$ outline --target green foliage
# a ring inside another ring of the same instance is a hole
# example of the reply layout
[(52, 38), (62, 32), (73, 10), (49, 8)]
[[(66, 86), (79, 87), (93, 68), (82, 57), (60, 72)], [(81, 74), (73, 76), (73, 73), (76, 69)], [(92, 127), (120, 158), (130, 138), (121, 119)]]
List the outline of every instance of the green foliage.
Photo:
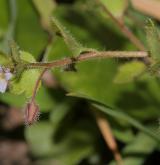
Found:
[(144, 63), (137, 61), (134, 61), (126, 63), (119, 67), (118, 72), (114, 80), (115, 83), (126, 83), (131, 82), (137, 78), (142, 74), (143, 74), (146, 69), (146, 67)]
[(47, 122), (40, 122), (35, 125), (33, 125), (33, 126), (26, 129), (26, 137), (31, 147), (33, 153), (34, 153), (39, 156), (46, 156), (50, 154), (51, 154), (53, 146), (52, 143), (52, 139), (53, 129), (49, 123)]
[(19, 48), (17, 44), (13, 41), (10, 41), (9, 45), (11, 50), (11, 57), (13, 62), (16, 63), (20, 63), (21, 61), (20, 57)]
[[(103, 3), (101, 4), (104, 4), (114, 16), (119, 17), (123, 16), (124, 12), (127, 7), (127, 3), (129, 3), (125, 0), (111, 0), (113, 1), (107, 0), (101, 0), (99, 1)], [(106, 14), (105, 12), (104, 14)]]
[(54, 16), (52, 19), (52, 25), (53, 29), (57, 35), (61, 35), (59, 36), (63, 37), (64, 41), (68, 47), (71, 51), (74, 56), (76, 56), (86, 51), (96, 51), (93, 49), (83, 47), (77, 40), (76, 42), (76, 39), (68, 32), (70, 31), (67, 31), (65, 27), (62, 25), (61, 24)]
[[(13, 80), (10, 85), (10, 92), (14, 94), (20, 94), (24, 93), (27, 98), (32, 96), (34, 87), (35, 87), (35, 84), (38, 78), (40, 73), (39, 69), (28, 69), (30, 70), (25, 70), (22, 74), (20, 78), (20, 79), (16, 80), (18, 79), (13, 79)], [(20, 58), (25, 61), (28, 62), (35, 62), (35, 61), (34, 57), (30, 54), (26, 52), (22, 51), (20, 53)]]
[[(52, 125), (48, 122), (39, 122), (37, 124), (27, 128), (25, 133), (26, 137), (35, 156), (40, 157), (53, 157), (53, 160), (55, 160), (61, 164), (73, 165), (79, 163), (81, 159), (92, 154), (93, 150), (93, 140), (86, 131), (85, 131), (81, 128), (76, 127), (71, 129), (70, 130), (69, 134), (65, 135), (62, 140), (56, 142), (51, 138), (56, 136), (56, 125), (52, 127), (51, 128)], [(36, 134), (36, 136), (32, 135)]]
[(156, 142), (160, 142), (160, 138), (153, 133), (142, 125), (136, 120), (126, 114), (121, 111), (114, 110), (110, 107), (94, 100), (93, 99), (86, 96), (76, 94), (72, 93), (70, 94), (69, 95), (69, 96), (73, 96), (87, 99), (94, 107), (103, 112), (107, 114), (108, 115), (112, 116), (112, 117), (120, 119), (118, 120), (122, 120), (126, 121), (138, 129), (150, 136), (156, 140), (158, 141)]
[(1, 65), (5, 66), (12, 65), (12, 61), (11, 58), (2, 52), (0, 52), (0, 65)]
[(57, 34), (63, 37), (64, 40), (66, 44), (70, 49), (72, 51), (73, 55), (79, 55), (81, 52), (83, 48), (81, 44), (76, 41), (75, 38), (73, 38), (69, 32), (64, 28), (56, 18), (52, 18), (53, 25), (53, 29), (56, 33)]
[(51, 16), (53, 11), (56, 6), (55, 2), (51, 0), (44, 0), (46, 1), (42, 0), (33, 0), (33, 2), (38, 11), (40, 15), (43, 26), (45, 26), (45, 28), (51, 28)]
[[(33, 6), (31, 2), (31, 1), (26, 0), (20, 1), (22, 0), (17, 0), (17, 8), (18, 6), (17, 12), (18, 10), (17, 17), (17, 22), (16, 29), (18, 29), (16, 33), (15, 39), (18, 44), (22, 50), (25, 50), (34, 54), (34, 57), (37, 58), (39, 57), (47, 42), (47, 36), (46, 34), (40, 25), (39, 19), (35, 10), (33, 10)], [(25, 9), (24, 7), (25, 5)]]
[(152, 21), (153, 20), (148, 20), (146, 27), (146, 40), (147, 38), (148, 47), (152, 57), (155, 59), (159, 60), (160, 58), (159, 52), (160, 50), (160, 45), (159, 47), (160, 43), (160, 35), (159, 31)]
[[(123, 158), (123, 164), (126, 165), (136, 165), (134, 164), (139, 165), (144, 164), (145, 160), (146, 160), (146, 156), (147, 156), (153, 152), (156, 147), (157, 144), (153, 139), (142, 133), (140, 133), (136, 136), (135, 140), (130, 143), (122, 150)], [(112, 162), (108, 165), (112, 165), (117, 164), (114, 162)]]
[[(29, 153), (27, 158), (31, 160), (31, 164), (46, 164), (73, 165), (86, 164), (90, 165), (103, 164), (115, 164), (112, 153), (104, 143), (103, 137), (97, 125), (93, 110), (100, 111), (106, 118), (110, 124), (112, 132), (118, 144), (125, 165), (137, 165), (146, 164), (145, 160), (156, 163), (151, 159), (156, 157), (155, 151), (159, 153), (159, 122), (158, 124), (160, 102), (159, 69), (159, 24), (154, 25), (150, 20), (146, 28), (146, 35), (140, 26), (143, 24), (141, 17), (146, 20), (146, 16), (132, 9), (128, 5), (126, 0), (103, 0), (99, 1), (118, 19), (123, 17), (126, 24), (140, 40), (147, 40), (148, 46), (148, 50), (151, 56), (151, 65), (145, 65), (143, 59), (103, 59), (86, 61), (76, 64), (78, 72), (62, 72), (59, 68), (54, 70), (46, 79), (51, 81), (48, 82), (44, 81), (44, 86), (39, 85), (38, 91), (36, 97), (36, 103), (40, 108), (41, 115), (39, 120), (33, 125), (20, 130), (18, 125), (16, 129), (8, 131), (3, 128), (4, 125), (3, 120), (10, 125), (10, 122), (4, 113), (8, 113), (8, 108), (17, 107), (23, 109), (33, 92), (33, 89), (42, 69), (26, 69), (23, 65), (44, 59), (44, 53), (49, 56), (44, 60), (48, 62), (53, 60), (62, 59), (68, 56), (78, 56), (85, 52), (112, 50), (137, 50), (133, 44), (128, 41), (110, 18), (94, 0), (77, 0), (72, 3), (65, 4), (49, 0), (35, 0), (31, 1), (25, 0), (13, 0), (10, 1), (0, 0), (0, 65), (11, 69), (14, 78), (8, 82), (9, 89), (4, 94), (0, 94), (0, 111), (2, 126), (2, 136), (11, 139), (16, 136), (18, 140), (24, 141), (29, 146)], [(14, 42), (11, 47), (11, 53), (5, 50), (9, 50), (8, 41), (13, 38), (20, 45), (20, 50)], [(73, 92), (74, 97), (65, 97), (66, 92)], [(15, 117), (11, 116), (11, 123)], [(131, 10), (134, 14), (129, 16)], [(154, 74), (148, 74), (148, 71)]]

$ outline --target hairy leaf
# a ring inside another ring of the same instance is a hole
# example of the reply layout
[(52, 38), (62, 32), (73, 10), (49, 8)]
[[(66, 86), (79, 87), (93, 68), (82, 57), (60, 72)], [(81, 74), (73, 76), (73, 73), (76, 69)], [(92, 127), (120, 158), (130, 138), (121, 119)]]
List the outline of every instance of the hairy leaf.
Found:
[[(39, 69), (27, 69), (29, 70), (25, 70), (22, 74), (19, 80), (16, 79), (11, 82), (10, 88), (10, 92), (14, 94), (20, 94), (24, 93), (26, 97), (31, 97), (31, 96), (33, 92), (33, 90), (35, 86), (35, 84), (38, 78), (40, 73)], [(35, 61), (34, 57), (30, 54), (26, 52), (22, 51), (20, 53), (20, 58), (25, 61), (28, 62), (35, 62)]]
[(54, 17), (52, 17), (52, 25), (53, 29), (57, 35), (61, 35), (59, 36), (63, 37), (64, 40), (66, 44), (71, 51), (74, 56), (76, 56), (83, 52), (88, 51), (96, 51), (93, 49), (83, 47), (77, 40), (76, 42), (76, 40), (66, 28)]

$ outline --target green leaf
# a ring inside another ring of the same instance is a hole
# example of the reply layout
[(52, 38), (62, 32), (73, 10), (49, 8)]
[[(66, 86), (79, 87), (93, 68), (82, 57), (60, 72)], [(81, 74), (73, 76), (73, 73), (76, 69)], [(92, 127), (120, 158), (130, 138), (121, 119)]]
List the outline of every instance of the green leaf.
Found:
[(63, 165), (67, 165), (65, 164), (69, 165), (72, 165), (79, 164), (81, 161), (82, 160), (88, 156), (91, 155), (92, 151), (92, 147), (88, 145), (82, 144), (84, 145), (78, 146), (69, 151), (65, 154), (64, 154), (60, 157), (62, 164)]
[(13, 61), (14, 62), (19, 63), (20, 61), (20, 54), (18, 45), (12, 40), (12, 42), (11, 40), (9, 44), (11, 45), (9, 45), (11, 50), (11, 57)]
[(123, 129), (125, 128), (119, 129), (118, 130), (116, 126), (114, 129), (114, 126), (112, 130), (114, 135), (114, 136), (119, 140), (124, 143), (128, 143), (133, 140), (135, 136), (134, 135), (131, 129), (130, 128), (128, 129)]
[(33, 2), (40, 15), (42, 23), (46, 28), (50, 28), (51, 26), (51, 16), (53, 11), (56, 6), (56, 5), (55, 1), (51, 0), (44, 0), (46, 1), (42, 0), (33, 0)]
[[(40, 108), (40, 110), (43, 114), (43, 112), (47, 112), (51, 111), (54, 107), (56, 103), (54, 102), (56, 102), (53, 97), (49, 94), (48, 90), (42, 86), (39, 90), (36, 96), (36, 101)], [(0, 97), (1, 101), (11, 106), (18, 107), (18, 108), (22, 108), (24, 107), (26, 103), (26, 99), (25, 95), (21, 94), (22, 95), (17, 95), (7, 92), (3, 94), (0, 94)]]
[(20, 56), (21, 60), (23, 60), (27, 62), (35, 62), (36, 61), (34, 57), (32, 57), (34, 56), (29, 53), (24, 51), (20, 51)]
[(160, 34), (157, 28), (154, 24), (150, 18), (147, 23), (146, 30), (146, 37), (149, 50), (151, 54), (152, 58), (160, 60)]
[(26, 128), (25, 132), (25, 136), (32, 152), (34, 156), (42, 157), (55, 157), (53, 158), (62, 165), (73, 165), (77, 164), (83, 159), (92, 154), (93, 150), (94, 139), (93, 136), (90, 136), (90, 130), (86, 130), (86, 126), (81, 124), (80, 125), (75, 123), (72, 127), (70, 127), (66, 135), (60, 128), (60, 133), (61, 138), (57, 139), (55, 138), (57, 134), (56, 133), (54, 125), (48, 122), (38, 122), (36, 124)]
[[(107, 7), (107, 8), (114, 16), (119, 17), (123, 16), (124, 13), (127, 7), (127, 2), (128, 4), (127, 0), (111, 0), (113, 1), (109, 0), (100, 0), (103, 5)], [(104, 14), (106, 14), (105, 12)]]
[(0, 65), (4, 66), (8, 66), (12, 65), (12, 61), (11, 58), (2, 52), (0, 52)]
[(0, 13), (0, 23), (1, 21), (0, 27), (4, 30), (6, 30), (8, 26), (9, 18), (8, 9), (7, 11), (8, 7), (8, 2), (5, 0), (1, 0), (0, 3), (1, 8)]
[(54, 108), (55, 108), (56, 101), (55, 101), (54, 97), (52, 97), (47, 89), (42, 86), (41, 86), (36, 96), (36, 101), (40, 108), (40, 111), (43, 112), (48, 112), (52, 110)]
[(58, 104), (55, 108), (54, 106), (54, 110), (53, 110), (50, 115), (50, 119), (54, 126), (54, 127), (58, 126), (61, 121), (63, 120), (66, 115), (70, 110), (70, 108), (68, 104), (67, 103), (63, 103), (59, 105)]
[(160, 142), (160, 138), (155, 134), (150, 131), (149, 129), (144, 126), (139, 122), (135, 119), (129, 116), (125, 113), (121, 111), (116, 111), (115, 113), (115, 111), (110, 109), (105, 106), (97, 105), (98, 104), (93, 104), (96, 108), (102, 111), (107, 114), (112, 116), (113, 117), (118, 118), (118, 119), (127, 121), (128, 123), (132, 125), (139, 130), (143, 132), (154, 139), (158, 142)]
[(15, 95), (11, 93), (7, 92), (3, 94), (0, 94), (0, 97), (1, 101), (11, 106), (12, 106), (16, 107), (21, 108), (25, 105), (26, 101), (26, 97), (25, 99), (24, 95)]
[(6, 41), (4, 41), (7, 34), (8, 27), (10, 19), (9, 16), (9, 9), (8, 11), (9, 7), (8, 9), (9, 5), (9, 1), (3, 0), (1, 0), (0, 3), (0, 23), (1, 35), (4, 35), (0, 37), (3, 37), (1, 38), (0, 39), (0, 50), (6, 53), (5, 51), (6, 49), (6, 45), (4, 45), (4, 42)]
[[(95, 139), (97, 138), (94, 138), (92, 132), (91, 134), (92, 127), (93, 125), (88, 123), (90, 122), (88, 121), (83, 120), (83, 124), (81, 120), (81, 122), (74, 121), (76, 122), (71, 126), (66, 128), (68, 130), (65, 135), (63, 130), (63, 133), (60, 128), (61, 134), (62, 141), (61, 139), (57, 144), (55, 142), (54, 145), (54, 149), (55, 149), (53, 157), (58, 159), (61, 165), (73, 165), (78, 164), (84, 159), (91, 155), (93, 153), (94, 149)], [(63, 135), (63, 139), (62, 137)]]
[(126, 121), (130, 124), (132, 125), (139, 130), (143, 132), (149, 136), (153, 138), (158, 142), (160, 142), (160, 138), (155, 134), (150, 131), (149, 129), (144, 126), (139, 122), (135, 119), (130, 116), (124, 112), (123, 111), (115, 110), (108, 106), (104, 104), (93, 99), (86, 96), (81, 95), (74, 93), (70, 93), (69, 96), (73, 96), (86, 99), (87, 100), (96, 108), (101, 111), (108, 115), (113, 117), (117, 119)]
[[(123, 165), (140, 165), (144, 164), (144, 162), (149, 154), (151, 154), (155, 149), (157, 145), (157, 143), (150, 137), (143, 133), (139, 133), (132, 142), (131, 142), (122, 150), (123, 158)], [(112, 163), (108, 164), (111, 165), (116, 164), (112, 162)]]
[(53, 149), (52, 140), (53, 129), (50, 123), (48, 122), (37, 122), (36, 124), (26, 128), (25, 131), (25, 136), (33, 154), (36, 156), (49, 156), (52, 152)]
[(0, 41), (2, 39), (4, 35), (4, 31), (0, 28)]
[(15, 2), (17, 2), (18, 10), (17, 20), (16, 29), (16, 33), (15, 40), (18, 44), (20, 46), (21, 50), (25, 50), (32, 53), (36, 59), (41, 55), (41, 53), (46, 45), (48, 41), (48, 37), (47, 34), (41, 26), (40, 23), (39, 18), (36, 11), (33, 7), (32, 1), (25, 0), (21, 1), (19, 0)]
[(54, 17), (52, 17), (52, 25), (53, 29), (56, 34), (61, 36), (62, 38), (63, 36), (64, 41), (70, 50), (71, 50), (72, 54), (72, 55), (76, 56), (85, 51), (96, 51), (93, 49), (83, 47), (77, 40), (76, 42), (76, 40), (64, 26)]
[[(11, 81), (10, 88), (10, 92), (14, 94), (19, 94), (17, 95), (24, 93), (26, 97), (31, 97), (35, 86), (35, 84), (39, 76), (40, 72), (40, 70), (38, 69), (27, 69), (29, 70), (25, 70), (22, 74), (19, 80), (16, 79)], [(35, 62), (35, 61), (34, 57), (30, 54), (26, 52), (22, 51), (20, 53), (20, 58), (25, 61), (28, 62)]]
[[(156, 120), (156, 117), (159, 112), (159, 99), (160, 97), (158, 92), (160, 89), (158, 86), (152, 93), (152, 89), (148, 89), (151, 83), (156, 81), (153, 76), (146, 77), (144, 80), (144, 75), (141, 77), (140, 75), (140, 81), (134, 81), (130, 83), (119, 84), (113, 83), (117, 70), (120, 61), (117, 59), (98, 59), (100, 60), (85, 61), (76, 65), (78, 72), (76, 73), (70, 73), (62, 72), (57, 69), (53, 71), (55, 75), (65, 89), (69, 92), (81, 93), (91, 97), (105, 104), (109, 105), (118, 109), (123, 109), (127, 113), (142, 122), (147, 120)], [(116, 27), (112, 23), (111, 25), (111, 20), (106, 21), (103, 17), (99, 17), (93, 13), (84, 12), (84, 5), (83, 1), (83, 6), (78, 6), (74, 7), (69, 5), (62, 5), (58, 6), (54, 12), (54, 14), (67, 28), (71, 30), (74, 36), (79, 39), (81, 43), (86, 43), (90, 47), (101, 50), (104, 50), (105, 47), (110, 50), (135, 49), (132, 47), (128, 48), (128, 46), (129, 42), (123, 38), (120, 34), (115, 31)], [(59, 36), (59, 40), (54, 42), (56, 43), (53, 46), (52, 52), (50, 53), (49, 60), (53, 60), (60, 59), (66, 57), (69, 53), (61, 42), (59, 42), (60, 38)]]
[(128, 62), (119, 67), (118, 72), (114, 80), (115, 83), (127, 83), (132, 81), (136, 79), (134, 78), (138, 78), (138, 76), (140, 76), (146, 69), (146, 67), (144, 63), (137, 61), (131, 61), (133, 62)]

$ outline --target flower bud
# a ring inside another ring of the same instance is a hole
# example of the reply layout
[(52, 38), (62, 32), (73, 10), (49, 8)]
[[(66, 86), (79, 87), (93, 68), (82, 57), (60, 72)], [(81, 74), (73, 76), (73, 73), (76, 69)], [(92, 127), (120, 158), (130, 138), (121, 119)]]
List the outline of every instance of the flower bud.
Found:
[(39, 110), (39, 106), (36, 104), (34, 100), (32, 101), (26, 105), (25, 112), (25, 124), (27, 125), (31, 125), (38, 120), (40, 114)]

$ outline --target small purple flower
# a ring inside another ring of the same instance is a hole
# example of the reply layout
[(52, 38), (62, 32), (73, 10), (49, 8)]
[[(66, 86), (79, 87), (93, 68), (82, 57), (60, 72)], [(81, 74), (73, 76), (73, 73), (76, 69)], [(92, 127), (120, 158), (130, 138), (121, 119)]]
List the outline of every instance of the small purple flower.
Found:
[(8, 68), (3, 68), (1, 65), (0, 67), (0, 92), (3, 93), (6, 91), (8, 85), (8, 81), (12, 78), (13, 75), (12, 74)]

